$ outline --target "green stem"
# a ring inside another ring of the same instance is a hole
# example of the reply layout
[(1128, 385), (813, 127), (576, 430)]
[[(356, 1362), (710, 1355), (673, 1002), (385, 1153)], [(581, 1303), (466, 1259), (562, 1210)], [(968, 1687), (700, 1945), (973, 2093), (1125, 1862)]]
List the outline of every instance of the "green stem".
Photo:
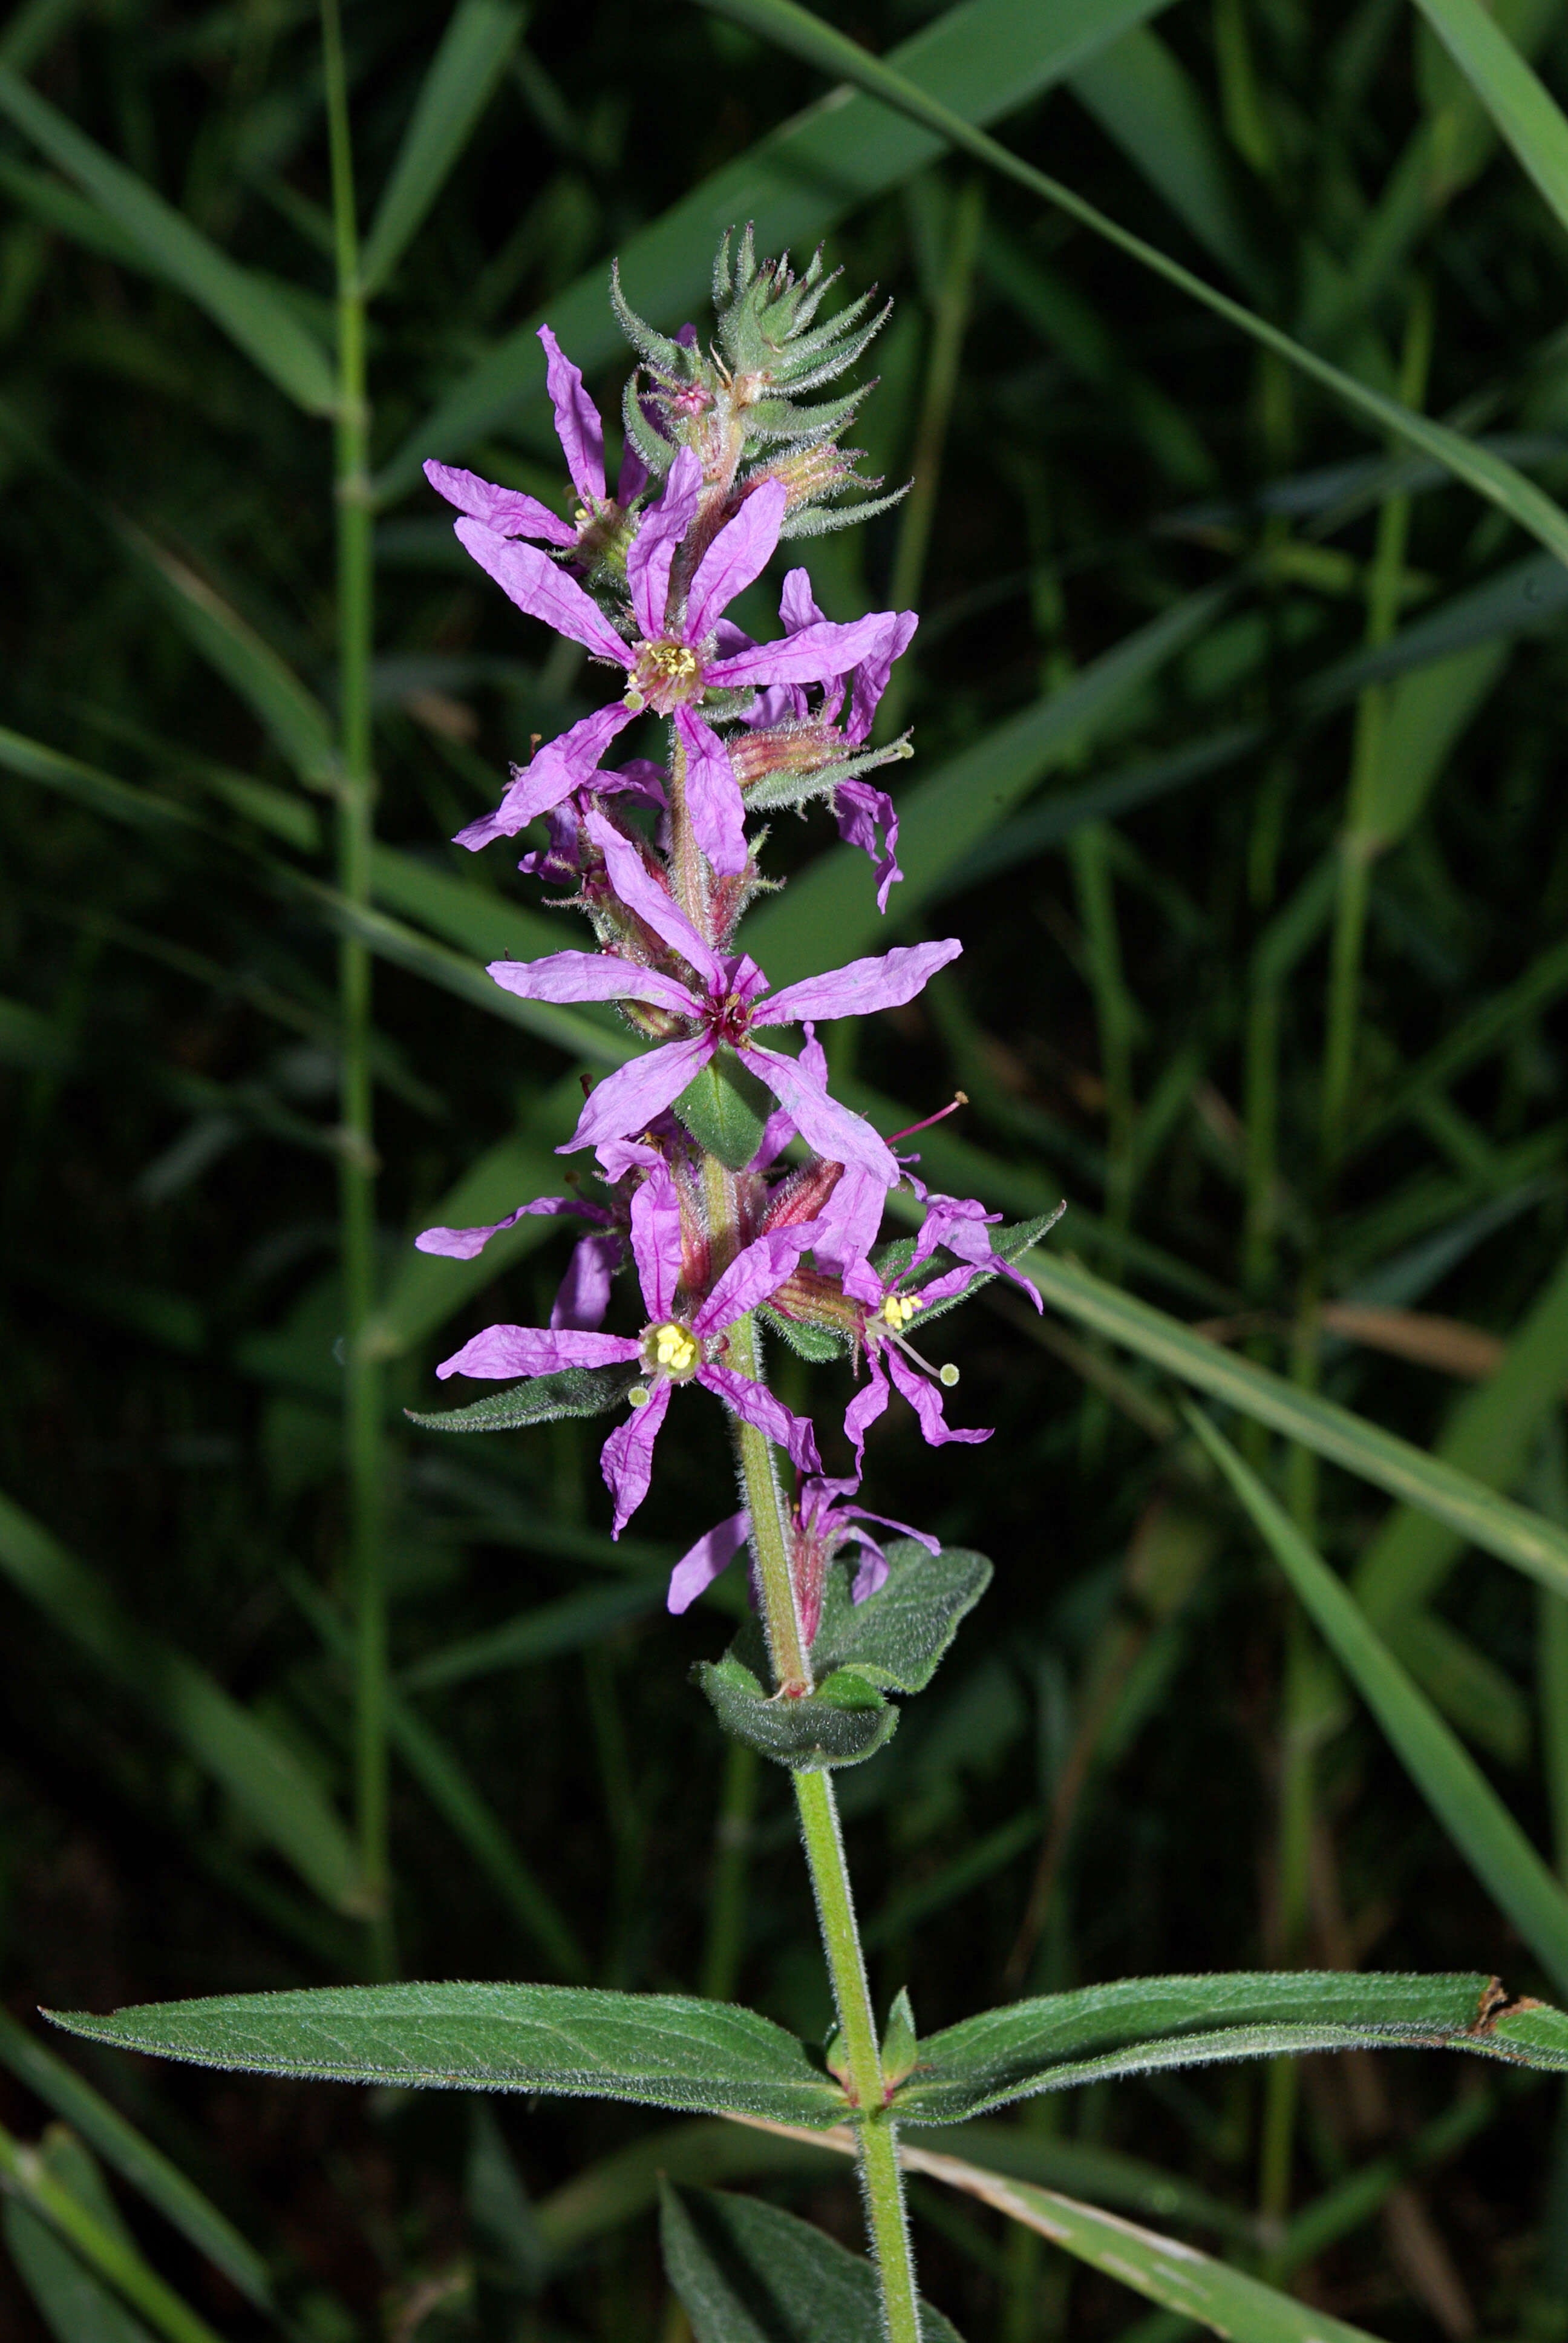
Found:
[[(388, 1874), (387, 1813), (387, 1648), (383, 1557), (385, 1483), (382, 1370), (366, 1342), (376, 1302), (376, 1173), (371, 1067), (371, 957), (365, 942), (346, 935), (338, 945), (340, 1043), (339, 1202), (346, 1333), (345, 1458), (347, 1492), (349, 1567), (356, 1629), (355, 1688), (356, 1804), (363, 1907), (377, 1931), (377, 1966), (385, 1966)], [(337, 401), (336, 423), (337, 582), (340, 735), (336, 870), (339, 893), (353, 905), (369, 907), (374, 790), (371, 752), (373, 564), (365, 332), (346, 73), (337, 0), (321, 0), (337, 287)]]
[(723, 2001), (733, 1998), (742, 1967), (746, 1928), (746, 1893), (759, 1786), (759, 1759), (748, 1744), (732, 1739), (727, 1744), (725, 1771), (716, 1830), (716, 1848), (707, 1938), (700, 1973), (700, 1991), (706, 1999)]

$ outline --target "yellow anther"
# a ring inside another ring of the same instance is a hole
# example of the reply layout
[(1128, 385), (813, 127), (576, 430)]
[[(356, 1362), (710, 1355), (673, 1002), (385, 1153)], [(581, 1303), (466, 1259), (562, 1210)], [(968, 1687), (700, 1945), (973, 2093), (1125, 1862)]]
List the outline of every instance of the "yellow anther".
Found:
[(699, 665), (696, 654), (686, 646), (662, 642), (650, 647), (647, 655), (648, 664), (658, 674), (671, 682), (689, 683), (698, 675)]
[(574, 515), (575, 523), (579, 528), (588, 526), (591, 518), (591, 515), (586, 508), (580, 506), (576, 508)]
[(906, 1328), (920, 1305), (917, 1298), (894, 1295), (887, 1297), (880, 1313), (885, 1322), (897, 1332)]
[(645, 1353), (655, 1366), (678, 1376), (688, 1373), (698, 1364), (699, 1353), (698, 1342), (687, 1328), (673, 1321), (651, 1328), (645, 1342)]

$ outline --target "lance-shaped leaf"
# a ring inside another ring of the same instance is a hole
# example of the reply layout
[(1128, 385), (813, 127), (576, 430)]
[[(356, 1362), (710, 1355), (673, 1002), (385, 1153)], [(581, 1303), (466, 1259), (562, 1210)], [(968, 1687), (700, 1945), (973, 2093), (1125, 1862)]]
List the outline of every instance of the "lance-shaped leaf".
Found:
[(427, 215), (505, 69), (523, 26), (524, 10), (495, 0), (460, 0), (431, 63), (364, 246), (360, 270), (362, 287), (369, 295), (383, 284)]
[(896, 2097), (900, 2117), (918, 2123), (950, 2123), (1046, 2090), (1184, 2066), (1319, 2050), (1407, 2046), (1464, 2050), (1516, 2064), (1568, 2071), (1568, 2015), (1536, 2002), (1512, 2002), (1495, 1979), (1480, 1974), (1370, 1976), (1326, 1971), (1298, 1974), (1237, 1974), (1136, 1979), (1024, 2001), (978, 2015), (922, 2041), (919, 2066)]
[(509, 1430), (568, 1417), (589, 1417), (608, 1413), (620, 1403), (638, 1376), (638, 1367), (613, 1367), (593, 1370), (571, 1369), (520, 1381), (455, 1409), (427, 1413), (405, 1410), (409, 1420), (424, 1428), (447, 1432), (474, 1433)]
[(844, 2117), (847, 2102), (838, 2084), (813, 2066), (804, 2046), (769, 2019), (739, 2006), (686, 1996), (623, 1994), (568, 1986), (461, 1982), (348, 1987), (226, 1996), (135, 2006), (109, 2015), (45, 2013), (66, 2030), (104, 2044), (206, 2066), (267, 2074), (380, 2084), (604, 2097), (679, 2109), (754, 2114), (821, 2129)]
[(797, 1771), (815, 1771), (859, 1763), (883, 1746), (897, 1728), (898, 1710), (861, 1674), (845, 1669), (825, 1677), (811, 1694), (795, 1697), (768, 1694), (759, 1677), (732, 1650), (719, 1663), (699, 1663), (693, 1672), (728, 1733), (773, 1761)]
[(740, 1172), (752, 1160), (762, 1141), (766, 1121), (775, 1103), (759, 1081), (741, 1065), (732, 1051), (725, 1048), (704, 1068), (676, 1101), (673, 1110), (698, 1144), (731, 1172)]
[(0, 112), (94, 199), (138, 249), (147, 269), (181, 288), (266, 376), (307, 412), (329, 413), (337, 389), (327, 354), (286, 299), (263, 279), (233, 262), (150, 186), (102, 149), (9, 70), (0, 65)]
[[(691, 2323), (696, 2343), (882, 2343), (886, 2329), (876, 2273), (871, 2264), (797, 2217), (757, 2199), (704, 2189), (678, 2190), (666, 2183), (661, 2189), (660, 2235), (666, 2270)], [(922, 2343), (960, 2343), (956, 2331), (940, 2313), (920, 2304)]]
[(992, 1575), (992, 1564), (978, 1553), (950, 1547), (934, 1555), (913, 1540), (893, 1540), (884, 1546), (890, 1574), (882, 1587), (858, 1604), (850, 1600), (849, 1573), (840, 1568), (829, 1572), (822, 1614), (811, 1648), (812, 1664), (825, 1675), (847, 1669), (879, 1689), (913, 1694), (928, 1685), (964, 1618), (983, 1594)]

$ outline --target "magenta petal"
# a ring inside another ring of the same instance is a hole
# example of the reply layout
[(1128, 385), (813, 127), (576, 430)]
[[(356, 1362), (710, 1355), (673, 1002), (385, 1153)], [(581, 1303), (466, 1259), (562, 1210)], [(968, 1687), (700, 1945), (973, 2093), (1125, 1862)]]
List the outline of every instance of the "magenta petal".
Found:
[(780, 1100), (806, 1143), (827, 1161), (861, 1166), (879, 1178), (885, 1189), (897, 1183), (898, 1167), (890, 1151), (868, 1123), (835, 1101), (803, 1071), (799, 1062), (778, 1052), (743, 1044), (737, 1054)]
[[(723, 982), (723, 963), (664, 887), (648, 870), (635, 846), (598, 809), (589, 812), (585, 826), (588, 836), (603, 853), (611, 885), (618, 898), (716, 988)], [(691, 1013), (700, 1013), (695, 1005)]]
[(503, 538), (476, 520), (466, 518), (456, 523), (456, 533), (467, 550), (521, 609), (591, 651), (626, 667), (629, 662), (628, 648), (589, 596), (560, 568), (535, 547)]
[(809, 572), (803, 568), (796, 568), (787, 573), (780, 596), (779, 615), (788, 632), (795, 633), (812, 624), (823, 621), (824, 615), (814, 601)]
[(844, 1432), (856, 1449), (858, 1469), (863, 1468), (865, 1442), (869, 1428), (885, 1412), (890, 1403), (890, 1393), (886, 1376), (875, 1353), (867, 1352), (869, 1377), (866, 1384), (850, 1402), (844, 1419)]
[(777, 546), (788, 500), (787, 489), (780, 481), (765, 481), (747, 496), (738, 514), (719, 531), (697, 567), (689, 596), (685, 639), (695, 645), (711, 632), (726, 607), (760, 575)]
[[(879, 1234), (889, 1185), (879, 1172), (874, 1172), (859, 1164), (850, 1164), (846, 1169), (822, 1210), (822, 1232), (814, 1247), (817, 1266), (829, 1272), (839, 1272), (844, 1280), (847, 1292), (858, 1263), (861, 1268)], [(883, 1294), (879, 1279), (875, 1295), (858, 1297), (872, 1299), (879, 1305)]]
[(574, 546), (577, 533), (571, 525), (529, 495), (483, 480), (472, 472), (428, 460), (423, 468), (429, 484), (453, 506), (501, 536), (539, 538), (561, 548)]
[(852, 676), (850, 714), (846, 729), (847, 739), (858, 745), (869, 738), (877, 706), (886, 688), (893, 663), (905, 651), (918, 627), (918, 615), (911, 611), (882, 614), (886, 629), (878, 646), (857, 664)]
[(496, 961), (487, 970), (497, 984), (519, 998), (558, 1002), (636, 1000), (664, 1007), (680, 1015), (700, 1015), (703, 1006), (688, 989), (669, 976), (608, 954), (566, 951), (528, 962)]
[(612, 1280), (623, 1254), (625, 1242), (618, 1233), (584, 1237), (576, 1246), (552, 1307), (549, 1323), (552, 1328), (595, 1332), (601, 1326), (610, 1301)]
[(701, 464), (692, 448), (683, 447), (676, 457), (658, 502), (645, 510), (627, 556), (627, 577), (637, 622), (646, 640), (658, 640), (665, 635), (668, 586), (674, 551), (697, 516), (702, 481)]
[(637, 1188), (630, 1205), (631, 1246), (649, 1321), (663, 1322), (670, 1317), (681, 1273), (683, 1256), (679, 1197), (667, 1165), (661, 1161)]
[(726, 748), (709, 727), (688, 706), (677, 709), (674, 726), (686, 752), (686, 789), (688, 809), (697, 843), (717, 873), (735, 876), (745, 870), (747, 859), (743, 802)]
[(600, 1081), (586, 1102), (571, 1140), (556, 1151), (568, 1152), (611, 1140), (640, 1135), (656, 1116), (672, 1104), (714, 1052), (715, 1043), (706, 1033), (690, 1040), (664, 1044), (635, 1059)]
[(696, 1542), (674, 1566), (669, 1582), (666, 1605), (671, 1614), (680, 1615), (722, 1573), (749, 1534), (749, 1515), (744, 1509), (727, 1518)]
[(800, 1471), (812, 1473), (821, 1470), (811, 1422), (795, 1415), (765, 1387), (723, 1366), (705, 1364), (698, 1369), (696, 1380), (719, 1397), (732, 1411), (785, 1449)]
[(551, 811), (577, 788), (591, 781), (610, 742), (635, 719), (620, 700), (603, 706), (538, 750), (526, 768), (513, 768), (513, 777), (496, 810), (471, 822), (453, 840), (475, 851), (501, 836), (514, 836), (538, 815)]
[(556, 427), (571, 478), (579, 495), (589, 503), (603, 503), (606, 494), (602, 424), (597, 407), (585, 391), (581, 371), (563, 355), (550, 327), (542, 325), (537, 331), (547, 354), (547, 387), (555, 407)]
[(623, 509), (630, 506), (646, 487), (649, 477), (646, 464), (633, 445), (628, 441), (625, 443), (617, 488), (617, 501)]
[(924, 1546), (933, 1555), (941, 1553), (940, 1542), (936, 1538), (896, 1519), (854, 1507), (850, 1512), (850, 1517), (857, 1520), (875, 1522), (884, 1528), (894, 1530)]
[(877, 613), (844, 625), (822, 619), (777, 641), (758, 645), (754, 650), (719, 662), (707, 669), (707, 681), (716, 688), (749, 683), (760, 685), (834, 680), (849, 674), (857, 664), (878, 652), (885, 640), (889, 621), (897, 614)]
[(888, 1346), (887, 1368), (899, 1390), (915, 1410), (927, 1444), (939, 1445), (955, 1443), (978, 1445), (993, 1436), (990, 1429), (960, 1430), (947, 1425), (939, 1388), (907, 1363), (895, 1347)]
[[(890, 887), (904, 876), (896, 860), (900, 821), (890, 796), (870, 785), (852, 779), (837, 784), (832, 796), (840, 840), (862, 850), (873, 862), (879, 911), (885, 913)], [(879, 850), (876, 834), (880, 826), (886, 845)]]
[(727, 1327), (768, 1299), (790, 1274), (800, 1253), (811, 1246), (819, 1232), (819, 1222), (789, 1223), (760, 1237), (745, 1247), (719, 1279), (691, 1321), (694, 1332), (706, 1338)]
[(641, 1347), (636, 1340), (586, 1331), (496, 1325), (482, 1331), (436, 1369), (443, 1380), (456, 1373), (484, 1379), (541, 1375), (572, 1368), (590, 1369), (638, 1360)]
[(851, 1529), (847, 1534), (849, 1540), (862, 1547), (861, 1558), (851, 1588), (851, 1601), (858, 1605), (882, 1588), (890, 1574), (890, 1566), (882, 1547), (867, 1533)]
[(527, 1202), (496, 1223), (474, 1228), (429, 1227), (415, 1239), (416, 1248), (423, 1252), (464, 1260), (476, 1259), (494, 1235), (510, 1228), (524, 1217), (576, 1213), (607, 1225), (612, 1217), (608, 1210), (576, 1198), (547, 1197)]
[(933, 974), (962, 953), (961, 941), (950, 939), (938, 942), (895, 948), (885, 954), (870, 956), (784, 988), (772, 995), (754, 1011), (753, 1023), (766, 1026), (809, 1018), (868, 1014), (877, 1009), (902, 1005), (917, 995)]
[(650, 1483), (653, 1448), (668, 1408), (672, 1386), (666, 1381), (653, 1385), (648, 1403), (629, 1415), (608, 1438), (601, 1452), (601, 1473), (614, 1498), (615, 1511), (612, 1536), (617, 1538), (645, 1497)]

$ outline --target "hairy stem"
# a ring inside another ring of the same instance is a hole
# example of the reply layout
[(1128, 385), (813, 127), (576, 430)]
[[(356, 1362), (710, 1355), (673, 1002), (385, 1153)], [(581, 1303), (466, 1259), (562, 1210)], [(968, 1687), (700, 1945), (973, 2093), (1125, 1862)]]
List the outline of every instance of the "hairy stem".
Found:
[[(366, 1345), (376, 1301), (376, 1172), (371, 1069), (371, 960), (367, 945), (345, 935), (338, 946), (340, 1054), (339, 1207), (346, 1341), (345, 1443), (349, 1559), (355, 1620), (355, 1785), (362, 1906), (378, 1933), (374, 1965), (384, 1969), (390, 1956), (385, 1932), (388, 1892), (387, 1632), (383, 1564), (385, 1463), (381, 1367)], [(337, 0), (321, 0), (337, 286), (337, 399), (336, 421), (337, 573), (340, 736), (337, 834), (337, 884), (348, 902), (368, 906), (373, 835), (370, 695), (373, 568), (365, 333), (346, 75)]]

